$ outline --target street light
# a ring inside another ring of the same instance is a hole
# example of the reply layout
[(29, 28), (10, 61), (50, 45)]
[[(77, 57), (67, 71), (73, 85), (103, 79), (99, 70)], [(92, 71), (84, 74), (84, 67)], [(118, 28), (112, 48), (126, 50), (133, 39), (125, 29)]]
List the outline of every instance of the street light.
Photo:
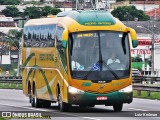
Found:
[(151, 49), (151, 77), (155, 76), (154, 75), (154, 48), (155, 38), (155, 34), (153, 29), (151, 30), (146, 28), (142, 26), (138, 26), (136, 27), (145, 29), (151, 33), (152, 37), (151, 44), (152, 42)]

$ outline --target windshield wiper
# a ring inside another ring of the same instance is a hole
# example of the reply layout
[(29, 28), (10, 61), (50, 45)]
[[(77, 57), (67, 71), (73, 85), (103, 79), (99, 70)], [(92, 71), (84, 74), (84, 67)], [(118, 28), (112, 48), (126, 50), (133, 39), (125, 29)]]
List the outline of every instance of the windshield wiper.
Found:
[(109, 65), (108, 66), (104, 60), (102, 63), (103, 64), (109, 69), (112, 74), (112, 76), (113, 74), (115, 78), (118, 79), (119, 79), (119, 77), (112, 69)]
[[(83, 80), (85, 80), (93, 70), (92, 71), (93, 67), (92, 67), (83, 78)], [(100, 63), (99, 62), (99, 60), (98, 60), (96, 64)]]

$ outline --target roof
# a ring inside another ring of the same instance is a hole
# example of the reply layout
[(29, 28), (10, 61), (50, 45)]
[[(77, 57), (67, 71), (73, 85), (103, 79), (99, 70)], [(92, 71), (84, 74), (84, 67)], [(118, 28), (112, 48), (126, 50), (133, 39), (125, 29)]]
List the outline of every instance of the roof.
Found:
[[(123, 21), (123, 23), (127, 26), (132, 28), (136, 30), (137, 34), (138, 33), (150, 34), (152, 30), (151, 26), (153, 26), (153, 23), (150, 21)], [(156, 28), (153, 29), (155, 34), (160, 34), (160, 21), (155, 21), (155, 26), (154, 27)], [(139, 27), (140, 26), (142, 27)]]
[(156, 16), (159, 20), (160, 18), (160, 8), (156, 8), (145, 12), (145, 14), (151, 17), (152, 17)]

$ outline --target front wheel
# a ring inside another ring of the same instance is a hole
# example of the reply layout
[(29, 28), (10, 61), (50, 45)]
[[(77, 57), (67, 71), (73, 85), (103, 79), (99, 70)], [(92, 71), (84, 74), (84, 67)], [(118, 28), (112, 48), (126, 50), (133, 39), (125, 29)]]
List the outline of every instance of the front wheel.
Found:
[(123, 106), (122, 102), (121, 104), (117, 104), (113, 105), (113, 108), (115, 112), (123, 111), (122, 110)]
[(59, 92), (58, 97), (58, 103), (60, 110), (60, 111), (65, 112), (67, 112), (70, 106), (68, 103), (63, 102), (61, 94)]

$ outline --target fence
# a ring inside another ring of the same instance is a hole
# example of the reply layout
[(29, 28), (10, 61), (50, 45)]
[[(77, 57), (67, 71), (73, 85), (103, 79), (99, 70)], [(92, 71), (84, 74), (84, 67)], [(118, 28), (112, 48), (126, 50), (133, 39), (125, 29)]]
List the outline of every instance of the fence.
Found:
[[(141, 95), (141, 91), (147, 91), (147, 95), (150, 96), (150, 92), (160, 92), (160, 85), (158, 86), (159, 85), (149, 84), (135, 84), (134, 82), (133, 87), (134, 88), (132, 89), (137, 90), (138, 95)], [(2, 86), (5, 86), (6, 83), (9, 84), (10, 87), (12, 83), (16, 84), (16, 88), (17, 90), (20, 83), (21, 85), (22, 81), (22, 77), (20, 76), (18, 77), (0, 77), (0, 83), (2, 83)], [(135, 80), (141, 83), (144, 81), (152, 83), (156, 82), (160, 82), (160, 77), (151, 77), (141, 76), (138, 76), (134, 77), (134, 79)]]
[(19, 89), (19, 85), (22, 84), (22, 77), (21, 76), (15, 77), (16, 76), (13, 77), (9, 76), (11, 77), (0, 77), (0, 83), (2, 83), (2, 88), (5, 88), (5, 85), (8, 84), (9, 88), (10, 88), (12, 84), (15, 84), (16, 85), (15, 89)]
[(132, 76), (133, 83), (141, 83), (145, 82), (149, 84), (154, 84), (152, 83), (158, 82), (156, 83), (160, 82), (160, 77), (156, 77), (146, 76)]

